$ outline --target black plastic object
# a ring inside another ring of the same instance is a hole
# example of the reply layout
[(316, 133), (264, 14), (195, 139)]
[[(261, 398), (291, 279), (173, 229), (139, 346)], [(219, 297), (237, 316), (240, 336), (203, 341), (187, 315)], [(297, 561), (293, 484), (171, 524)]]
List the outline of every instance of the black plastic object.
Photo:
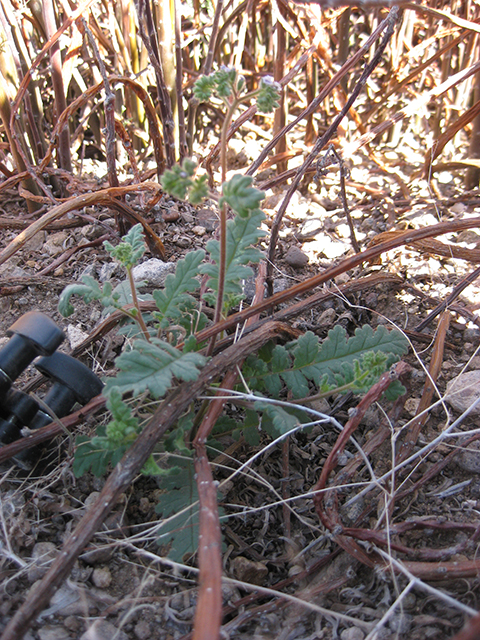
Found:
[(14, 323), (7, 332), (7, 336), (12, 336), (8, 343), (0, 351), (0, 402), (18, 376), (38, 355), (51, 356), (64, 339), (65, 335), (50, 318), (41, 312), (32, 311), (25, 314)]
[[(42, 358), (34, 365), (42, 374), (51, 379), (54, 383), (43, 399), (43, 401), (52, 411), (59, 418), (69, 414), (76, 403), (84, 405), (91, 399), (102, 392), (103, 382), (86, 366), (72, 357), (56, 351), (53, 355)], [(40, 448), (35, 446), (24, 451), (14, 458), (18, 465), (25, 469), (30, 469), (38, 459)], [(34, 430), (52, 422), (52, 418), (44, 409), (39, 409), (33, 420), (28, 423), (29, 429)]]
[(27, 394), (15, 389), (10, 389), (2, 401), (2, 414), (0, 418), (0, 444), (8, 444), (20, 438), (21, 436), (21, 428), (25, 425), (30, 423), (39, 409), (38, 403), (31, 397)]

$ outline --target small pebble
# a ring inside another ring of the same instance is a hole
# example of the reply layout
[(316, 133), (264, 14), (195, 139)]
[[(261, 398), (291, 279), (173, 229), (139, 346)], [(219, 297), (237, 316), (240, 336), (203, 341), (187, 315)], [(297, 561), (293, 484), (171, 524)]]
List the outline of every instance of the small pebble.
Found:
[(365, 636), (363, 630), (357, 627), (352, 627), (343, 630), (340, 635), (341, 640), (364, 640)]
[(80, 629), (81, 623), (79, 619), (75, 616), (71, 615), (66, 617), (63, 621), (64, 626), (68, 629), (73, 632), (77, 632)]
[(300, 269), (306, 266), (309, 260), (308, 257), (302, 250), (295, 246), (294, 246), (289, 249), (285, 255), (285, 260), (292, 268), (296, 269)]
[(191, 242), (190, 238), (186, 236), (181, 236), (175, 240), (175, 244), (180, 247), (183, 248), (187, 248), (190, 246)]
[(164, 221), (167, 222), (173, 222), (177, 221), (180, 216), (180, 213), (177, 207), (174, 205), (168, 210), (164, 212), (162, 216)]
[(268, 569), (266, 565), (260, 562), (251, 560), (243, 556), (238, 556), (231, 562), (231, 569), (235, 576), (240, 580), (248, 583), (260, 585), (264, 583), (264, 581), (268, 574)]
[(474, 441), (458, 452), (455, 458), (458, 466), (466, 472), (480, 474), (480, 441)]
[(72, 350), (79, 345), (88, 338), (88, 334), (81, 329), (78, 325), (68, 325), (66, 332), (69, 343)]
[[(480, 398), (480, 370), (474, 370), (459, 375), (447, 384), (445, 401), (449, 404), (456, 410), (462, 413), (468, 409), (476, 400)], [(480, 402), (477, 407), (469, 413), (471, 417), (480, 415)]]
[(55, 544), (51, 542), (39, 542), (33, 547), (32, 554), (32, 560), (34, 560), (34, 564), (27, 570), (27, 576), (30, 582), (34, 582), (42, 578), (48, 570), (49, 565), (53, 562), (57, 554), (57, 548)]
[(97, 567), (93, 572), (92, 577), (92, 581), (96, 587), (104, 589), (108, 587), (112, 582), (112, 576), (110, 570), (106, 567)]
[(333, 327), (336, 316), (336, 312), (332, 307), (323, 311), (317, 321), (317, 325), (319, 328), (328, 327)]
[(128, 640), (128, 636), (121, 630), (118, 630), (114, 625), (107, 621), (102, 619), (97, 619), (80, 638), (80, 640), (111, 640), (115, 637), (115, 640)]
[(49, 236), (49, 237), (43, 246), (43, 250), (51, 256), (58, 255), (64, 251), (64, 244), (68, 237), (66, 232), (60, 231), (62, 232), (55, 233)]
[(206, 232), (206, 228), (205, 227), (200, 225), (195, 225), (192, 230), (194, 234), (198, 236), (202, 236), (205, 235)]
[(82, 281), (84, 276), (90, 276), (94, 278), (96, 277), (97, 267), (95, 262), (94, 262), (90, 264), (79, 274), (77, 280)]
[(109, 262), (103, 264), (100, 270), (98, 278), (102, 283), (107, 281), (111, 279), (115, 272), (120, 269), (119, 265), (115, 262)]
[(137, 624), (134, 629), (134, 633), (136, 637), (140, 640), (145, 640), (151, 637), (152, 630), (151, 626), (148, 622), (144, 620), (140, 620)]
[(139, 503), (139, 511), (144, 514), (147, 513), (150, 509), (151, 505), (149, 499), (146, 497), (141, 497)]
[(87, 615), (89, 608), (89, 602), (83, 597), (79, 588), (64, 583), (54, 594), (50, 600), (49, 604), (51, 612), (59, 615), (66, 616)]
[(194, 217), (191, 211), (183, 211), (181, 214), (181, 220), (185, 223), (189, 224), (193, 222), (194, 221)]
[(38, 630), (38, 635), (40, 640), (70, 640), (71, 637), (69, 631), (65, 627), (57, 625), (45, 625)]
[(395, 613), (389, 618), (388, 623), (389, 628), (394, 632), (401, 634), (407, 634), (410, 630), (412, 623), (412, 615), (405, 613), (401, 612), (399, 613)]
[(205, 208), (198, 210), (196, 218), (197, 224), (202, 226), (209, 232), (213, 231), (218, 224), (218, 217), (214, 211), (208, 208)]
[(408, 398), (405, 402), (405, 406), (404, 404), (405, 409), (410, 416), (415, 416), (417, 412), (420, 401), (418, 398)]

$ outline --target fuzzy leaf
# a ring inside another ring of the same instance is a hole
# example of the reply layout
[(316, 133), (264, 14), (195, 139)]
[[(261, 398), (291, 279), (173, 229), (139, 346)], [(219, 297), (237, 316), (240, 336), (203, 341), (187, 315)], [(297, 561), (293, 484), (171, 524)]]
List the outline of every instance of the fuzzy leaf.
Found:
[(144, 253), (146, 248), (145, 245), (142, 225), (139, 223), (131, 228), (127, 234), (123, 237), (121, 242), (116, 246), (113, 246), (110, 242), (106, 241), (104, 243), (106, 250), (119, 262), (127, 269), (130, 269), (136, 265)]
[(97, 430), (97, 436), (91, 439), (85, 436), (78, 436), (76, 439), (76, 447), (74, 460), (72, 468), (76, 478), (80, 477), (90, 471), (97, 477), (103, 476), (110, 465), (114, 466), (123, 456), (128, 447), (126, 445), (116, 446), (111, 443), (105, 435), (105, 428), (101, 425)]
[[(155, 511), (160, 514), (164, 521), (160, 528), (160, 536), (157, 541), (161, 545), (171, 544), (168, 557), (177, 562), (183, 562), (187, 556), (193, 555), (196, 551), (198, 546), (199, 526), (199, 515), (198, 494), (194, 471), (193, 461), (182, 459), (177, 461), (178, 466), (174, 468), (166, 475), (159, 478), (159, 486), (166, 492), (161, 496)], [(224, 512), (219, 508), (219, 513)]]
[(200, 285), (197, 279), (199, 265), (204, 260), (205, 253), (202, 249), (188, 253), (183, 259), (179, 260), (176, 267), (175, 274), (169, 274), (165, 281), (165, 286), (163, 290), (157, 290), (153, 292), (153, 297), (160, 313), (155, 315), (158, 319), (169, 318), (177, 318), (182, 314), (179, 305), (186, 303), (192, 298), (185, 293), (195, 291)]
[(116, 364), (120, 371), (116, 378), (112, 378), (107, 381), (105, 388), (105, 394), (110, 393), (111, 389), (116, 388), (123, 394), (130, 391), (136, 396), (148, 389), (155, 398), (161, 398), (170, 387), (174, 376), (181, 380), (188, 381), (195, 380), (199, 374), (199, 368), (205, 364), (206, 358), (197, 353), (182, 353), (167, 343), (153, 338), (151, 343), (141, 340), (136, 340), (133, 344), (133, 349), (120, 355), (116, 360)]
[(257, 106), (258, 110), (263, 113), (270, 113), (279, 107), (279, 101), (281, 94), (281, 85), (277, 82), (275, 82), (271, 76), (265, 76), (261, 81), (261, 86), (256, 98)]
[(299, 425), (299, 421), (297, 417), (284, 409), (284, 408), (274, 404), (258, 401), (254, 403), (255, 410), (263, 412), (262, 425), (262, 429), (273, 438), (275, 438), (287, 433)]
[(341, 373), (343, 364), (346, 363), (352, 366), (355, 360), (360, 360), (367, 351), (379, 351), (397, 356), (403, 355), (408, 349), (408, 342), (401, 332), (395, 330), (389, 331), (381, 324), (374, 332), (370, 325), (365, 325), (355, 331), (355, 335), (348, 338), (345, 329), (338, 325), (328, 332), (328, 338), (320, 345), (313, 334), (309, 332), (299, 339), (293, 350), (295, 357), (295, 367), (304, 368), (304, 374), (318, 385), (322, 377), (326, 374), (331, 378), (335, 372)]
[(136, 438), (139, 428), (138, 418), (132, 415), (131, 409), (127, 404), (123, 402), (121, 393), (114, 387), (110, 392), (106, 404), (112, 415), (112, 420), (106, 425), (106, 435), (112, 446), (128, 445)]
[(173, 196), (183, 200), (186, 198), (187, 192), (193, 185), (192, 176), (193, 176), (196, 165), (192, 160), (184, 159), (182, 166), (176, 165), (165, 171), (161, 177), (160, 181), (163, 188), (166, 192)]
[(194, 478), (193, 463), (178, 468), (160, 480), (160, 485), (166, 492), (161, 496), (155, 509), (162, 517), (165, 522), (161, 524), (160, 535), (156, 542), (162, 545), (167, 545), (171, 544), (168, 557), (177, 562), (183, 562), (185, 555), (191, 556), (195, 553), (198, 545), (199, 523), (198, 492)]
[[(227, 221), (227, 246), (225, 287), (226, 301), (228, 295), (242, 296), (241, 280), (250, 277), (252, 270), (245, 265), (250, 262), (259, 262), (264, 255), (257, 249), (252, 247), (264, 233), (259, 227), (264, 217), (262, 210), (256, 209), (246, 218), (235, 217), (235, 219)], [(218, 241), (210, 240), (207, 244), (207, 250), (210, 254), (214, 263), (205, 264), (200, 267), (199, 271), (210, 276), (208, 286), (215, 291), (218, 289), (218, 273), (220, 257), (220, 246)]]
[(399, 331), (389, 331), (381, 325), (375, 332), (367, 325), (356, 330), (355, 335), (348, 339), (344, 329), (339, 325), (329, 331), (328, 337), (321, 345), (313, 332), (308, 332), (285, 347), (277, 346), (272, 351), (264, 350), (261, 354), (266, 362), (268, 373), (258, 365), (258, 360), (249, 360), (252, 378), (251, 385), (262, 391), (262, 382), (270, 393), (278, 397), (282, 379), (295, 398), (308, 396), (309, 390), (309, 381), (312, 381), (321, 392), (335, 391), (348, 385), (348, 389), (358, 393), (367, 391), (378, 379), (408, 348), (408, 342)]
[(200, 204), (203, 200), (207, 198), (209, 194), (208, 185), (208, 177), (205, 175), (196, 178), (192, 181), (193, 183), (190, 188), (189, 195), (189, 200), (192, 205), (196, 205)]
[(247, 217), (251, 211), (258, 209), (260, 202), (265, 198), (265, 193), (251, 186), (253, 179), (252, 177), (239, 174), (235, 174), (229, 181), (223, 183), (222, 188), (222, 195), (219, 201), (219, 205), (221, 208), (225, 202), (242, 218)]
[(235, 85), (237, 77), (237, 71), (233, 68), (223, 65), (220, 69), (213, 74), (213, 76), (215, 83), (215, 90), (219, 97), (224, 98), (229, 97), (231, 94)]
[(202, 76), (198, 78), (194, 85), (193, 91), (195, 98), (201, 102), (205, 102), (209, 100), (215, 88), (215, 81), (213, 75), (207, 76)]
[(74, 312), (74, 308), (70, 301), (72, 295), (80, 295), (87, 304), (95, 300), (99, 301), (106, 307), (113, 306), (118, 309), (116, 297), (112, 295), (112, 287), (109, 282), (105, 282), (103, 290), (99, 284), (92, 276), (85, 275), (81, 278), (84, 284), (76, 284), (68, 285), (63, 291), (60, 297), (58, 305), (59, 313), (65, 317), (69, 316)]

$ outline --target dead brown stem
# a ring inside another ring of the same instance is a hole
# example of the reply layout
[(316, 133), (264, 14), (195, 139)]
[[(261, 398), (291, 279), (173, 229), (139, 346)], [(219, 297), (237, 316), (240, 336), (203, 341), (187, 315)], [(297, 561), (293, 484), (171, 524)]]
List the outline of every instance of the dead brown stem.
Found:
[[(276, 247), (281, 223), (283, 216), (294, 193), (302, 180), (304, 173), (313, 163), (320, 152), (329, 141), (337, 130), (339, 125), (362, 90), (371, 74), (379, 63), (386, 47), (393, 33), (399, 9), (393, 7), (384, 23), (384, 30), (383, 37), (369, 63), (365, 67), (361, 76), (343, 108), (325, 132), (317, 141), (302, 165), (298, 170), (276, 214), (271, 230), (268, 254), (267, 283), (269, 295), (273, 295), (273, 272)], [(383, 33), (379, 32), (377, 38)]]
[(438, 376), (440, 372), (443, 361), (446, 335), (450, 322), (450, 311), (444, 311), (439, 321), (435, 338), (435, 343), (431, 358), (427, 376), (420, 401), (417, 409), (416, 416), (410, 423), (405, 435), (396, 460), (397, 464), (402, 462), (408, 458), (417, 442), (422, 427), (427, 421), (429, 414), (427, 410), (430, 405), (435, 392), (435, 388)]
[[(221, 586), (222, 582), (221, 535), (217, 502), (217, 491), (209, 464), (205, 443), (215, 424), (222, 413), (226, 400), (222, 397), (211, 401), (193, 442), (195, 453), (195, 465), (200, 506), (200, 515), (199, 519), (200, 535), (199, 553), (200, 587), (194, 627), (194, 640), (215, 640), (219, 637), (221, 620), (222, 596)], [(221, 383), (221, 391), (216, 395), (224, 395), (224, 389), (233, 389), (238, 377), (238, 371), (242, 364), (242, 359), (226, 375)], [(257, 278), (254, 302), (262, 300), (264, 295), (265, 267), (263, 262), (259, 268), (259, 274)], [(256, 318), (251, 318), (249, 322), (253, 322)]]
[(420, 229), (406, 231), (392, 237), (384, 242), (370, 247), (360, 253), (343, 260), (338, 264), (328, 268), (322, 273), (317, 275), (272, 296), (261, 303), (232, 315), (214, 326), (206, 328), (197, 334), (198, 341), (208, 340), (214, 334), (227, 330), (254, 315), (259, 314), (302, 294), (346, 272), (364, 262), (369, 262), (381, 254), (403, 245), (409, 245), (418, 240), (429, 237), (433, 237), (447, 233), (480, 226), (480, 217), (441, 223)]
[(280, 323), (268, 323), (213, 358), (203, 369), (195, 382), (184, 383), (168, 394), (135, 442), (112, 472), (98, 498), (79, 523), (44, 577), (29, 593), (25, 601), (7, 626), (0, 640), (20, 640), (33, 620), (48, 602), (54, 592), (69, 574), (76, 559), (110, 512), (121, 494), (133, 481), (152, 452), (157, 442), (182, 414), (190, 403), (223, 373), (274, 336), (282, 334), (288, 328)]
[(147, 182), (139, 185), (133, 185), (118, 187), (113, 187), (82, 195), (71, 198), (67, 201), (55, 206), (28, 227), (12, 240), (0, 254), (0, 264), (2, 264), (13, 255), (30, 239), (49, 224), (70, 212), (79, 209), (95, 204), (102, 204), (108, 206), (113, 206), (114, 199), (127, 193), (139, 190), (149, 190), (158, 191), (160, 187), (155, 183)]

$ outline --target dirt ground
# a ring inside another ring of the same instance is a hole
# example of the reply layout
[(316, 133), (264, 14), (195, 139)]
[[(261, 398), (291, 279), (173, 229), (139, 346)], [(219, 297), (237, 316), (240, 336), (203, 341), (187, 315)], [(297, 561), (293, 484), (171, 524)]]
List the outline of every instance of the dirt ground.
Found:
[[(479, 581), (476, 570), (455, 574), (445, 570), (444, 580), (434, 579), (426, 570), (423, 578), (394, 568), (394, 560), (422, 562), (430, 568), (444, 562), (468, 563), (476, 558), (480, 507), (480, 456), (475, 441), (465, 450), (463, 439), (443, 440), (404, 471), (398, 471), (398, 484), (386, 483), (384, 492), (371, 491), (367, 500), (348, 501), (369, 481), (365, 466), (338, 495), (344, 525), (391, 533), (383, 551), (391, 560), (389, 569), (381, 570), (363, 565), (337, 546), (317, 518), (310, 492), (338, 435), (329, 425), (319, 425), (309, 432), (291, 436), (288, 446), (265, 450), (245, 474), (228, 483), (229, 471), (259, 451), (242, 442), (231, 450), (232, 461), (217, 467), (217, 480), (225, 481), (222, 493), (225, 577), (224, 594), (224, 637), (233, 639), (341, 640), (452, 638), (479, 605)], [(156, 540), (159, 518), (154, 509), (161, 492), (155, 479), (141, 477), (132, 485), (62, 587), (26, 635), (29, 640), (55, 640), (104, 638), (170, 640), (190, 637), (196, 599), (195, 558), (189, 563), (192, 569), (171, 565)], [(365, 264), (326, 285), (337, 295), (295, 320), (294, 327), (324, 336), (337, 323), (350, 333), (363, 324), (395, 326), (408, 332), (412, 348), (405, 359), (411, 367), (408, 396), (395, 425), (384, 421), (389, 405), (371, 406), (354, 436), (362, 447), (381, 429), (390, 428), (390, 435), (368, 455), (376, 478), (391, 469), (392, 443), (401, 428), (416, 414), (434, 346), (437, 319), (419, 337), (414, 328), (475, 266), (462, 259), (444, 257), (403, 247), (382, 256), (378, 264)], [(2, 464), (0, 521), (1, 631), (99, 492), (106, 478), (74, 477), (67, 437), (55, 442), (53, 463), (41, 463), (28, 475), (9, 463)], [(60, 349), (69, 352), (100, 322), (100, 308), (78, 302), (74, 315), (65, 320), (57, 312), (58, 297), (65, 286), (87, 273), (116, 281), (121, 275), (102, 246), (84, 248), (62, 263), (66, 251), (109, 234), (113, 243), (114, 218), (112, 212), (92, 210), (66, 221), (65, 227), (39, 233), (0, 268), (0, 338), (25, 311), (40, 310), (53, 318), (68, 336)], [(442, 173), (432, 185), (402, 173), (405, 165), (399, 152), (390, 173), (383, 172), (365, 157), (353, 158), (347, 192), (357, 237), (362, 249), (380, 233), (393, 229), (417, 228), (476, 215), (480, 212), (480, 191), (464, 193), (459, 176)], [(282, 289), (301, 281), (352, 254), (348, 225), (339, 196), (338, 170), (332, 169), (327, 175), (295, 195), (285, 217), (277, 253), (276, 286)], [(151, 214), (152, 225), (164, 241), (168, 260), (175, 262), (186, 252), (204, 245), (215, 233), (216, 219), (207, 205), (196, 210), (165, 197)], [(480, 289), (475, 282), (454, 302), (465, 309), (465, 314), (452, 313), (438, 383), (439, 394), (445, 393), (447, 383), (464, 370), (479, 370), (480, 329), (472, 320), (480, 300)], [(123, 341), (111, 333), (89, 347), (79, 358), (102, 377), (111, 374)], [(1, 250), (20, 233), (6, 219), (29, 222), (14, 192), (0, 194)], [(417, 443), (417, 450), (438, 437), (460, 413), (439, 403), (431, 411)], [(316, 407), (345, 425), (358, 397), (331, 397)], [(402, 283), (381, 282), (352, 294), (341, 295), (335, 288), (371, 274), (400, 276)], [(442, 241), (478, 252), (480, 235), (473, 230), (442, 237)], [(240, 168), (256, 156), (242, 141), (232, 144), (231, 166)], [(283, 184), (268, 191), (264, 208), (270, 222), (287, 189)], [(357, 451), (349, 446), (338, 462), (345, 469)], [(476, 429), (476, 417), (465, 417), (458, 430)], [(99, 416), (78, 427), (82, 433), (93, 433)], [(393, 510), (384, 510), (388, 491), (398, 494)], [(21, 388), (35, 375), (29, 369), (16, 383)], [(283, 591), (289, 599), (277, 599), (270, 590)], [(259, 185), (274, 174), (261, 174)]]

